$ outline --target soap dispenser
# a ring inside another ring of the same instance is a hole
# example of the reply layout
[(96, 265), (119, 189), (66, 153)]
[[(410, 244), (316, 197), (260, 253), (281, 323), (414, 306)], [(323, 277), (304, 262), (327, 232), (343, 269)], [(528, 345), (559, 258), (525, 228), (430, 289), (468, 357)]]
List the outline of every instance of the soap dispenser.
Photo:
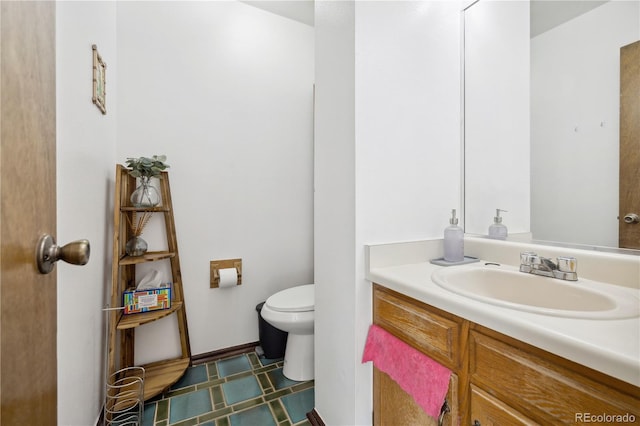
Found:
[(450, 226), (446, 227), (444, 231), (444, 260), (450, 262), (460, 262), (464, 260), (464, 233), (461, 227), (458, 226), (458, 218), (456, 218), (456, 210), (452, 208), (452, 216), (450, 220)]
[(500, 209), (496, 209), (496, 215), (494, 218), (494, 223), (489, 226), (488, 233), (489, 238), (497, 239), (501, 239), (503, 240), (507, 238), (508, 232), (507, 228), (502, 222), (502, 217), (500, 216), (500, 212), (507, 212), (506, 210)]

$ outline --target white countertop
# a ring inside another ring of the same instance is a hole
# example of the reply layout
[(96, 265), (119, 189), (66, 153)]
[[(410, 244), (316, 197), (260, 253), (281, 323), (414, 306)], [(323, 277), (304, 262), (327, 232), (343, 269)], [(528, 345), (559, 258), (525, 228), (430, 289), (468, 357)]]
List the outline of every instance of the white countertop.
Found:
[[(440, 287), (432, 281), (431, 276), (434, 271), (442, 267), (431, 264), (428, 260), (416, 262), (419, 256), (414, 253), (406, 257), (410, 263), (400, 263), (397, 250), (395, 260), (389, 261), (372, 260), (370, 255), (371, 245), (368, 249), (366, 279), (428, 304), (575, 362), (640, 387), (640, 318), (595, 320), (558, 317), (520, 311), (482, 302), (453, 293)], [(438, 242), (427, 255), (426, 259), (438, 257), (434, 255)], [(388, 258), (389, 248), (383, 247), (384, 257)], [(399, 252), (406, 254), (406, 246)], [(631, 291), (640, 293), (639, 289), (629, 289)], [(635, 259), (629, 259), (634, 266)], [(421, 243), (408, 243), (414, 246)], [(495, 260), (485, 259), (490, 262)]]

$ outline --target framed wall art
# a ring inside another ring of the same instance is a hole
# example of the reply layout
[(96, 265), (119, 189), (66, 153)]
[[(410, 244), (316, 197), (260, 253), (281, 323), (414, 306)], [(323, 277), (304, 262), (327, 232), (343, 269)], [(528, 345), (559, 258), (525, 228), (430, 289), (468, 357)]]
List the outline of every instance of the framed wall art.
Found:
[(92, 45), (93, 57), (93, 94), (92, 101), (100, 110), (102, 114), (106, 114), (106, 99), (105, 101), (106, 92), (105, 88), (106, 82), (106, 66), (98, 52), (96, 44)]

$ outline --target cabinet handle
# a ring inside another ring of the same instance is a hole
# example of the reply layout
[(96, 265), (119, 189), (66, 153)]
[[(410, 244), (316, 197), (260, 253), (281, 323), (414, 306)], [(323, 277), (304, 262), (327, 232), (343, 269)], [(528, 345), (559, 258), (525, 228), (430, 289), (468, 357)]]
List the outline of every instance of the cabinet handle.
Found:
[(438, 417), (438, 426), (443, 426), (444, 422), (444, 416), (448, 413), (450, 412), (450, 408), (448, 404), (446, 398), (441, 408), (440, 413)]

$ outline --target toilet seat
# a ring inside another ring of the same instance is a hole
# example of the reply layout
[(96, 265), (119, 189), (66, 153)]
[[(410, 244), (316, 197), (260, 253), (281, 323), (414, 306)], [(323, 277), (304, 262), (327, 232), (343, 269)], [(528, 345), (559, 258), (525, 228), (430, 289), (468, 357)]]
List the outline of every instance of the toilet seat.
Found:
[(266, 306), (275, 311), (284, 312), (299, 312), (314, 311), (314, 284), (310, 284), (293, 287), (283, 290), (274, 294), (267, 299), (265, 303)]

